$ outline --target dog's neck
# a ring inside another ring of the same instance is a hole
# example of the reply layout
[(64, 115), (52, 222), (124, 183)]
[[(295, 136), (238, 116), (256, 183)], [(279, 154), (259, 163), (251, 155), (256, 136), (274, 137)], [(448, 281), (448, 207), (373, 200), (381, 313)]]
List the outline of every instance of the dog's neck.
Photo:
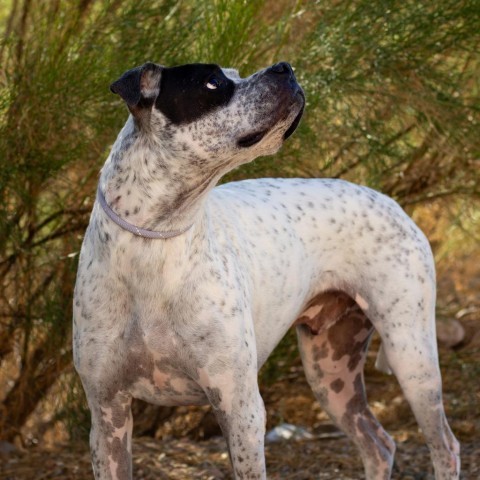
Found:
[(170, 148), (158, 148), (158, 142), (170, 143), (168, 136), (149, 135), (138, 128), (131, 116), (120, 133), (102, 170), (99, 185), (107, 204), (120, 218), (137, 227), (148, 230), (166, 232), (185, 230), (196, 221), (208, 193), (217, 183), (223, 172), (218, 169), (214, 170), (195, 167), (195, 165), (206, 162), (195, 162), (195, 151), (177, 151), (173, 154)]

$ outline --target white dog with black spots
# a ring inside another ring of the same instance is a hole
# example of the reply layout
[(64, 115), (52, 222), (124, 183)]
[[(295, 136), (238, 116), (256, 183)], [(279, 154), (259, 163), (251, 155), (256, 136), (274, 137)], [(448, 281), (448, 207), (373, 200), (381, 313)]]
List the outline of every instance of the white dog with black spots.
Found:
[(444, 415), (435, 331), (435, 276), (431, 250), (424, 235), (394, 201), (370, 189), (339, 180), (311, 179), (263, 179), (230, 183), (214, 188), (223, 174), (259, 156), (275, 153), (294, 131), (302, 115), (305, 99), (289, 64), (280, 62), (243, 80), (236, 71), (199, 63), (170, 68), (148, 63), (127, 72), (110, 87), (127, 103), (130, 114), (101, 172), (97, 195), (81, 252), (74, 301), (74, 362), (85, 389), (92, 417), (90, 444), (96, 479), (131, 480), (132, 397), (165, 406), (211, 404), (226, 439), (236, 479), (265, 479), (264, 441), (265, 413), (257, 382), (257, 372), (289, 328), (296, 325), (303, 364), (313, 392), (330, 417), (358, 446), (368, 480), (390, 479), (395, 445), (368, 408), (363, 381), (363, 367), (371, 334), (376, 329), (382, 340), (382, 364), (396, 375), (429, 445), (437, 480), (459, 479), (459, 446)]

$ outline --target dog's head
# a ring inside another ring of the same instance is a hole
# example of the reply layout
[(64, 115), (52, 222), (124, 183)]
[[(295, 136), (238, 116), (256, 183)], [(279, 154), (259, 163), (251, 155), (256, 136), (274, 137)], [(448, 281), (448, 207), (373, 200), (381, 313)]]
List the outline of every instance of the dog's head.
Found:
[(156, 139), (164, 149), (195, 157), (197, 161), (216, 162), (228, 169), (251, 160), (258, 156), (275, 153), (297, 127), (303, 112), (305, 102), (304, 95), (289, 64), (282, 62), (260, 71), (247, 78), (241, 78), (236, 70), (222, 68), (213, 64), (190, 64), (168, 68), (152, 63), (148, 63), (128, 71), (111, 85), (112, 92), (119, 94), (125, 101), (139, 130)]

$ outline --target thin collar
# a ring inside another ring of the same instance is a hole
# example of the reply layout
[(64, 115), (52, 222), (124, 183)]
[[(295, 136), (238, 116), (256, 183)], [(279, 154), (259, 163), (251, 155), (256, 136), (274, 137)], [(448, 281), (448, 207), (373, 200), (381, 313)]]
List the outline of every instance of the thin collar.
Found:
[(181, 235), (191, 228), (193, 224), (188, 225), (187, 227), (181, 230), (163, 232), (144, 229), (136, 226), (126, 221), (116, 214), (107, 203), (99, 184), (97, 191), (97, 196), (100, 204), (107, 216), (115, 223), (122, 228), (137, 236), (152, 239), (167, 239)]

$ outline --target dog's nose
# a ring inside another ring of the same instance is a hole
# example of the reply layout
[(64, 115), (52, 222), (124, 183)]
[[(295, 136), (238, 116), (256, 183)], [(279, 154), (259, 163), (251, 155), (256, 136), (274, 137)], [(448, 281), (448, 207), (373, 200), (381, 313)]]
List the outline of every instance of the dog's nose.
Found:
[(293, 71), (292, 68), (289, 63), (285, 62), (280, 62), (276, 64), (275, 64), (269, 68), (270, 73), (281, 74), (286, 74), (293, 75)]

